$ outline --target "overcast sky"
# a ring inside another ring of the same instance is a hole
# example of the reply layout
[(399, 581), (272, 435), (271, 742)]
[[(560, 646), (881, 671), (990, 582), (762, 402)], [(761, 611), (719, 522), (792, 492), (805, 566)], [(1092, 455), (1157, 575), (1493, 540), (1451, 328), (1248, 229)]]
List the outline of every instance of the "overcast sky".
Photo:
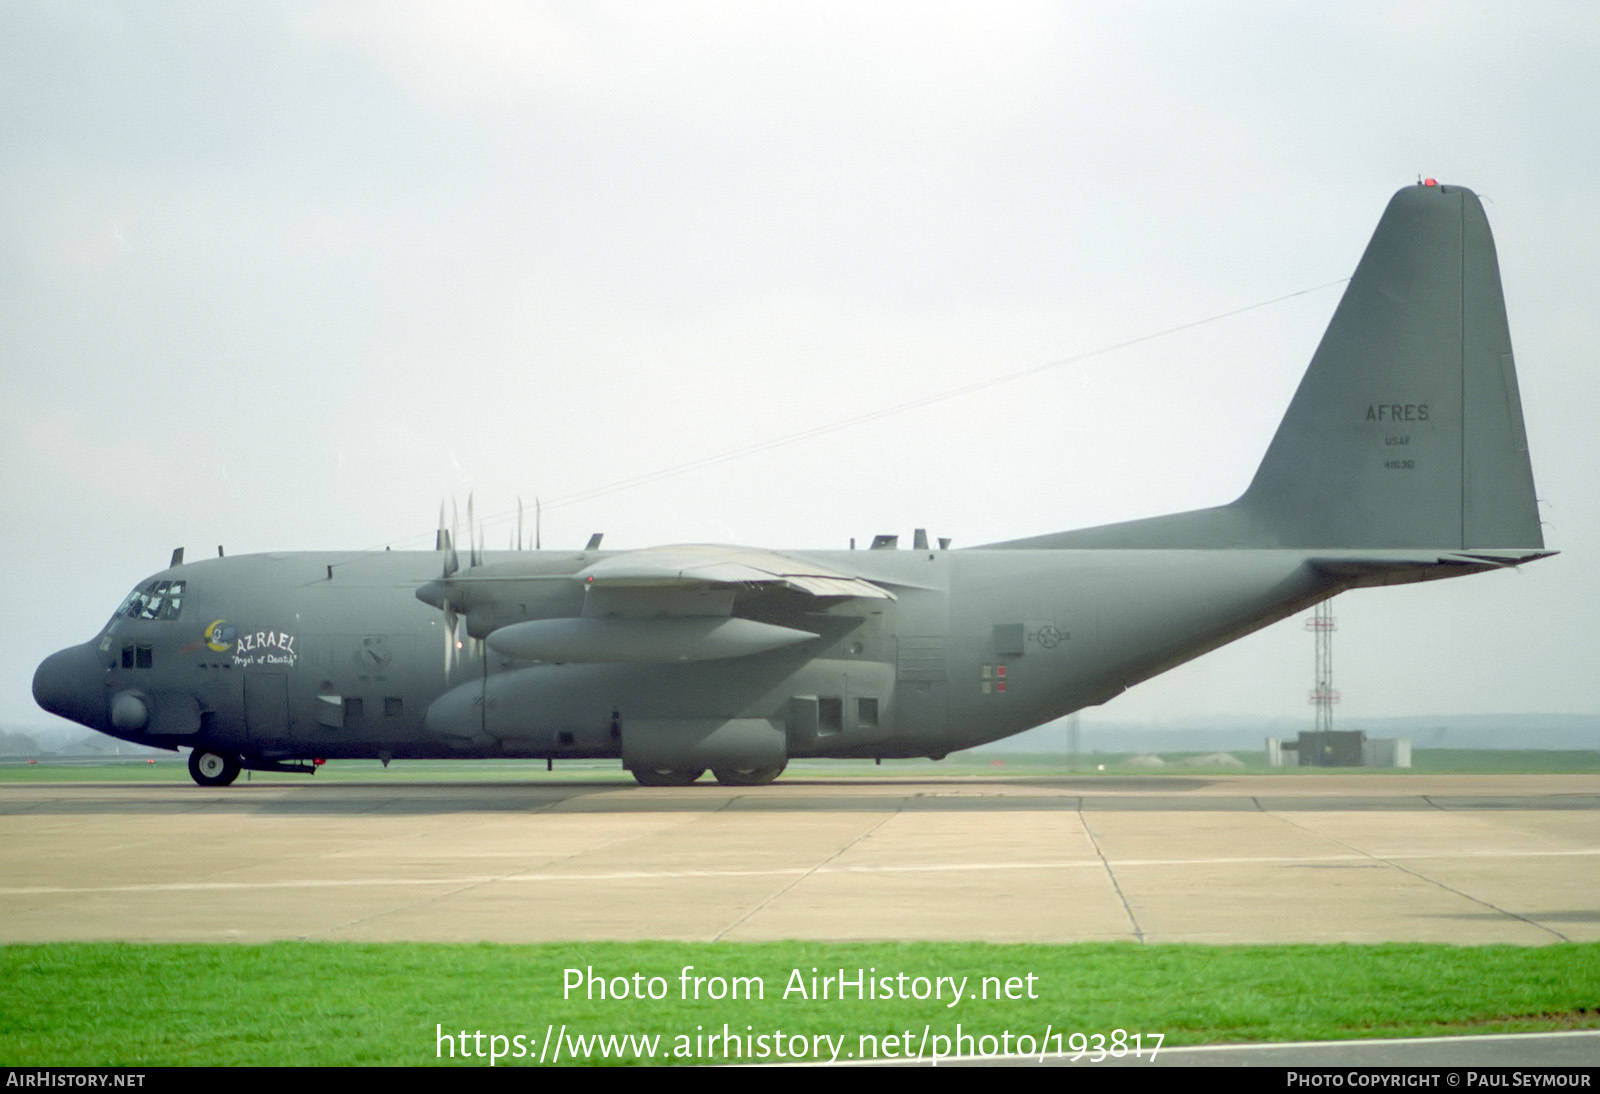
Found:
[[(0, 615), (0, 724), (48, 724), (28, 688), (39, 659), (94, 634), (127, 591), (184, 544), (193, 559), (215, 551), (430, 546), (441, 497), (475, 495), (480, 515), (543, 497), (545, 545), (578, 546), (594, 530), (617, 548), (693, 540), (826, 549), (922, 526), (963, 546), (1225, 502), (1246, 485), (1338, 299), (1337, 285), (1109, 353), (1096, 350), (1348, 277), (1392, 191), (1428, 174), (1482, 193), (1498, 243), (1547, 542), (1565, 553), (1519, 572), (1340, 596), (1336, 662), (1342, 725), (1389, 713), (1600, 712), (1600, 435), (1600, 293), (1600, 7), (1587, 3), (670, 3), (6, 3), (0, 4), (0, 529), (12, 590)], [(1304, 714), (1312, 641), (1297, 618), (1125, 694), (1090, 718)], [(620, 491), (597, 488), (862, 417), (859, 423)], [(884, 417), (874, 412), (980, 382), (978, 391)]]

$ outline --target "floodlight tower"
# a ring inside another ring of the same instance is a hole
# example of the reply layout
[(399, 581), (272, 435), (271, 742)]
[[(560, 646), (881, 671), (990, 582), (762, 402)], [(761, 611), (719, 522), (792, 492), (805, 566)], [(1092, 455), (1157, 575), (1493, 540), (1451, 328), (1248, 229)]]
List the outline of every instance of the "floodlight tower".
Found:
[(1332, 597), (1316, 605), (1313, 616), (1305, 622), (1306, 629), (1313, 631), (1315, 642), (1314, 686), (1309, 698), (1315, 709), (1315, 731), (1319, 733), (1332, 732), (1333, 705), (1339, 701), (1338, 693), (1333, 687), (1332, 654), (1332, 637), (1337, 625), (1331, 609)]

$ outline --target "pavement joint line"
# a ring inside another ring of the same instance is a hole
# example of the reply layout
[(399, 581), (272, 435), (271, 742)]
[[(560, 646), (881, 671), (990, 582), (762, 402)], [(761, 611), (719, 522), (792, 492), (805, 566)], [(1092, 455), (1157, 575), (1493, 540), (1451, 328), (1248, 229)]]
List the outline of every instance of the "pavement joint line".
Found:
[(378, 909), (368, 914), (339, 923), (326, 926), (316, 931), (297, 936), (300, 941), (307, 941), (360, 926), (400, 912), (407, 912), (417, 908), (437, 904), (446, 899), (477, 888), (495, 881), (504, 879), (491, 876), (463, 882), (445, 892), (429, 894), (417, 900), (411, 900), (397, 906)]
[(1146, 943), (1147, 939), (1127, 898), (1118, 882), (1111, 863), (1105, 854), (1082, 809), (1083, 802), (1080, 796), (1078, 814), (1081, 824), (1104, 868), (1105, 872), (1127, 915), (1136, 941), (1141, 944)]
[[(1368, 859), (1387, 865), (1421, 881), (1489, 909), (1497, 914), (1520, 921), (1547, 933), (1564, 942), (1571, 941), (1568, 937), (1555, 929), (1466, 892), (1405, 865), (1399, 861), (1401, 856), (1384, 856), (1374, 853), (1365, 853)], [(1335, 836), (1324, 833), (1284, 816), (1279, 818), (1305, 832), (1358, 852), (1359, 848)]]
[[(753, 869), (624, 870), (568, 873), (551, 871), (416, 878), (310, 878), (267, 881), (145, 883), (110, 886), (0, 886), (0, 898), (45, 895), (343, 887), (475, 885), (493, 881), (527, 883), (578, 882), (796, 876), (798, 881), (811, 874), (931, 873), (1109, 868), (1107, 859), (996, 863), (992, 862), (867, 865), (830, 863), (851, 845), (871, 834), (870, 830), (817, 866)], [(1277, 865), (1368, 862), (1398, 865), (1398, 860), (1564, 857), (1600, 857), (1600, 847), (1570, 850), (1421, 852), (1389, 854), (1371, 853), (1312, 856), (1241, 856), (1183, 859), (1129, 859), (1115, 863), (1120, 868)], [(884, 818), (873, 830), (893, 818)]]
[(1395, 861), (1387, 864), (1409, 875), (1489, 909), (1499, 914), (1521, 921), (1546, 932), (1563, 942), (1572, 941), (1569, 937), (1551, 927), (1522, 915), (1500, 907), (1489, 901), (1485, 900), (1424, 874), (1417, 870)]
[(832, 862), (900, 814), (898, 809), (893, 813), (887, 815), (844, 845), (836, 849), (831, 855), (802, 872), (786, 885), (781, 887), (743, 915), (717, 933), (710, 941), (719, 942), (730, 932), (749, 920), (793, 889), (808, 877), (820, 872)]

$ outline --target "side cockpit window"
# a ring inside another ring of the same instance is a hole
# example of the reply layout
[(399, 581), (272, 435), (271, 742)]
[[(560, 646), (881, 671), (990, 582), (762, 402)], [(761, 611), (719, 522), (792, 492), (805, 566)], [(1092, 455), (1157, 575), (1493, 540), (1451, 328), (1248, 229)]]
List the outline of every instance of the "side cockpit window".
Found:
[(186, 582), (179, 580), (156, 580), (130, 593), (116, 613), (116, 617), (144, 620), (176, 620), (180, 615)]

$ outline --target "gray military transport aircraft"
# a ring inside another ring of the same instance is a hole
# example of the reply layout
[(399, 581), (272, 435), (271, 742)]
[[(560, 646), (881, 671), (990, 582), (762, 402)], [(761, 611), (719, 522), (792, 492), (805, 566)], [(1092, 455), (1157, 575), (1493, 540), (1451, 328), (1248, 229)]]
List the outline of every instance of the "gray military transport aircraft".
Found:
[(138, 585), (95, 639), (47, 657), (35, 674), (32, 692), (42, 708), (121, 739), (167, 748), (189, 747), (191, 776), (203, 786), (228, 785), (242, 769), (312, 771), (324, 758), (615, 757), (645, 786), (690, 784), (709, 768), (724, 785), (767, 784), (795, 757), (934, 757), (1004, 737), (1085, 707), (1347, 589), (1424, 581), (1510, 567), (1552, 554), (1543, 545), (1494, 244), (1481, 204), (1472, 191), (1428, 180), (1397, 192), (1383, 216), (1251, 484), (1228, 505), (957, 550), (880, 536), (869, 551), (780, 551), (707, 545), (585, 551), (469, 552), (464, 569), (442, 521), (435, 552), (261, 554), (174, 564)]

